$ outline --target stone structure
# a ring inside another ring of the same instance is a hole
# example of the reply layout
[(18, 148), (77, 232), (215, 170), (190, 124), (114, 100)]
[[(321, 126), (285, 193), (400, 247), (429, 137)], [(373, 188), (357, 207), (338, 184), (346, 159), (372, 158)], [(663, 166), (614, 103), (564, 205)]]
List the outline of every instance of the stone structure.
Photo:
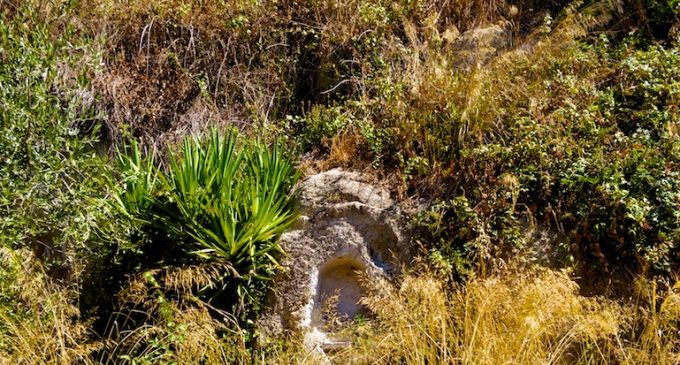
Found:
[(334, 169), (308, 178), (301, 183), (301, 216), (296, 227), (281, 237), (281, 244), (286, 254), (281, 264), (288, 270), (274, 282), (275, 294), (270, 307), (271, 313), (261, 325), (265, 331), (273, 334), (284, 329), (299, 331), (305, 335), (305, 343), (310, 347), (327, 350), (341, 344), (330, 334), (324, 332), (324, 321), (322, 310), (326, 299), (334, 296), (335, 312), (341, 316), (352, 318), (359, 314), (370, 315), (359, 302), (364, 290), (361, 281), (381, 276), (390, 276), (398, 271), (400, 263), (411, 258), (411, 253), (401, 229), (401, 214), (385, 190), (367, 183), (361, 174)]

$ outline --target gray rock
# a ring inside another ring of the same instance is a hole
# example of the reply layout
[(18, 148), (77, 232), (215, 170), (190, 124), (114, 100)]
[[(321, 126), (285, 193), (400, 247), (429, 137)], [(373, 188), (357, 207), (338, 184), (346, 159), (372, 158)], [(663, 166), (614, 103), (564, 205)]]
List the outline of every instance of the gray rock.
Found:
[(283, 235), (280, 242), (286, 255), (281, 262), (287, 272), (274, 280), (275, 295), (271, 298), (269, 314), (260, 323), (260, 328), (265, 334), (274, 335), (283, 330), (291, 330), (303, 334), (306, 345), (320, 349), (337, 346), (343, 340), (332, 338), (332, 334), (326, 333), (323, 315), (324, 301), (333, 296), (334, 310), (340, 317), (351, 318), (357, 315), (370, 315), (359, 302), (364, 291), (362, 281), (378, 277), (390, 277), (397, 273), (401, 265), (412, 257), (412, 251), (402, 230), (403, 219), (399, 209), (394, 203), (386, 190), (370, 184), (358, 173), (334, 169), (305, 179), (301, 184), (301, 216), (296, 227)]

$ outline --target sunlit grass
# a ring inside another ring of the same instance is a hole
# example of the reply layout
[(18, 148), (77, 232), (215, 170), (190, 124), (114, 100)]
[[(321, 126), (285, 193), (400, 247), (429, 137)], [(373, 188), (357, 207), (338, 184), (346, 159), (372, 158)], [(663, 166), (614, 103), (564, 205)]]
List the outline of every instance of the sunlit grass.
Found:
[(374, 319), (349, 329), (355, 340), (350, 347), (330, 357), (334, 363), (389, 364), (607, 364), (675, 364), (680, 358), (680, 337), (675, 326), (680, 319), (678, 287), (660, 296), (651, 282), (640, 278), (638, 291), (639, 301), (637, 305), (625, 305), (599, 297), (579, 296), (577, 284), (562, 272), (543, 269), (508, 272), (484, 279), (474, 279), (452, 290), (431, 275), (408, 275), (396, 288), (385, 282), (372, 283), (373, 291), (363, 302), (375, 315)]

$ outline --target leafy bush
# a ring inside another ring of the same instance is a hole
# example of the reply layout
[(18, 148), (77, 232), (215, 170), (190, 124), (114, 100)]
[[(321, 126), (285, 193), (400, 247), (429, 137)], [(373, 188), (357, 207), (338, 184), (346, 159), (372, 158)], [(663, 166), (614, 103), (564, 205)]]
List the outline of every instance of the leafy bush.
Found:
[(316, 149), (322, 146), (328, 147), (328, 140), (341, 133), (352, 124), (352, 116), (344, 112), (343, 108), (337, 107), (331, 108), (313, 107), (312, 110), (303, 117), (287, 116), (288, 129), (293, 132), (296, 138), (296, 144), (300, 146), (304, 152)]
[[(407, 182), (437, 177), (447, 189), (440, 189), (442, 196), (430, 210), (417, 217), (415, 223), (434, 263), (441, 266), (448, 262), (454, 272), (465, 272), (471, 267), (485, 267), (477, 260), (485, 255), (492, 261), (523, 248), (536, 249), (528, 243), (538, 227), (555, 238), (542, 249), (561, 253), (565, 258), (572, 257), (588, 277), (625, 267), (669, 276), (680, 265), (678, 212), (680, 208), (678, 165), (680, 138), (678, 131), (678, 46), (642, 46), (634, 40), (624, 39), (617, 43), (600, 36), (597, 45), (575, 41), (560, 43), (561, 53), (554, 53), (556, 45), (540, 50), (531, 59), (510, 64), (504, 58), (489, 66), (494, 79), (482, 80), (482, 91), (493, 94), (492, 104), (477, 104), (477, 113), (497, 119), (493, 129), (478, 129), (480, 140), (471, 135), (449, 155), (441, 155), (439, 172), (420, 174), (413, 168)], [(542, 36), (546, 46), (568, 26), (568, 16), (551, 34)], [(443, 146), (447, 143), (445, 137), (434, 139)], [(474, 242), (489, 242), (480, 247)]]
[(89, 253), (99, 248), (99, 232), (108, 232), (115, 238), (122, 227), (112, 219), (113, 213), (103, 198), (106, 193), (105, 177), (109, 175), (110, 167), (95, 153), (99, 126), (88, 89), (88, 75), (96, 66), (97, 60), (88, 42), (72, 34), (73, 30), (60, 21), (69, 10), (68, 4), (57, 4), (51, 7), (41, 8), (29, 2), (22, 2), (8, 12), (0, 8), (0, 127), (3, 131), (0, 137), (0, 244), (6, 247), (31, 247), (46, 264), (49, 273), (62, 278), (75, 274)]

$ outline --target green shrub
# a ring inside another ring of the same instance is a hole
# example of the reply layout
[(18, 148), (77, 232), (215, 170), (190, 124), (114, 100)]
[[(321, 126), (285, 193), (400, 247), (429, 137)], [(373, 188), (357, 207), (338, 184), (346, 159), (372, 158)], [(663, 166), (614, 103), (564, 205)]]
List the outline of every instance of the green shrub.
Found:
[(353, 124), (353, 116), (347, 112), (346, 108), (340, 107), (331, 107), (325, 108), (318, 106), (314, 106), (304, 117), (296, 116), (287, 116), (287, 131), (295, 136), (295, 142), (305, 152), (324, 146), (328, 149), (328, 141), (333, 137), (341, 133)]
[[(557, 238), (549, 251), (568, 249), (581, 267), (591, 273), (604, 273), (623, 266), (668, 275), (680, 265), (680, 252), (677, 244), (680, 240), (680, 178), (678, 174), (680, 142), (678, 108), (680, 58), (677, 47), (652, 46), (646, 49), (630, 50), (630, 42), (624, 41), (603, 52), (585, 44), (577, 44), (569, 59), (559, 56), (547, 61), (552, 64), (528, 83), (545, 99), (543, 108), (535, 106), (533, 110), (524, 110), (522, 105), (531, 105), (528, 100), (517, 99), (497, 131), (486, 131), (483, 143), (474, 142), (459, 149), (450, 161), (449, 194), (465, 197), (465, 204), (452, 204), (458, 200), (442, 199), (416, 221), (429, 230), (430, 253), (436, 250), (435, 261), (449, 260), (453, 267), (468, 267), (489, 249), (473, 244), (488, 238), (494, 251), (507, 253), (523, 246), (523, 232), (530, 233), (536, 224)], [(515, 188), (508, 189), (507, 176), (516, 176)], [(532, 67), (519, 65), (517, 70), (526, 70)], [(516, 201), (509, 205), (507, 199)]]
[[(0, 7), (0, 140), (0, 248), (3, 256), (16, 258), (15, 262), (7, 262), (3, 257), (0, 294), (3, 315), (1, 327), (17, 325), (15, 333), (0, 339), (2, 343), (14, 343), (28, 346), (33, 341), (40, 345), (34, 354), (17, 347), (10, 359), (23, 356), (48, 362), (73, 362), (71, 355), (63, 354), (65, 336), (86, 346), (88, 331), (78, 309), (81, 285), (98, 285), (84, 281), (93, 258), (105, 257), (118, 245), (124, 245), (130, 228), (126, 221), (117, 219), (117, 214), (108, 202), (106, 178), (111, 172), (111, 166), (96, 153), (100, 128), (100, 117), (92, 107), (93, 98), (89, 90), (89, 77), (100, 63), (92, 43), (81, 36), (65, 23), (70, 13), (70, 2), (55, 1), (47, 4), (30, 1), (10, 2), (3, 1)], [(92, 315), (100, 303), (82, 311)], [(29, 341), (20, 342), (16, 332), (21, 332)]]
[(482, 236), (483, 225), (478, 214), (470, 207), (469, 202), (465, 197), (461, 196), (451, 200), (438, 203), (414, 217), (412, 223), (415, 229), (415, 238), (427, 251), (427, 257), (438, 273), (444, 277), (464, 278), (472, 274), (478, 268), (475, 263), (476, 248), (472, 246), (476, 238)]
[(49, 273), (67, 275), (81, 259), (74, 254), (78, 251), (83, 254), (97, 249), (97, 236), (100, 231), (109, 231), (114, 236), (119, 227), (111, 218), (112, 213), (102, 198), (106, 193), (105, 177), (111, 169), (95, 152), (99, 127), (96, 114), (88, 104), (88, 74), (96, 65), (97, 59), (90, 56), (90, 44), (73, 34), (72, 29), (58, 22), (69, 10), (67, 5), (59, 2), (42, 10), (50, 13), (46, 15), (29, 1), (16, 6), (11, 14), (0, 8), (0, 127), (3, 131), (0, 136), (0, 245), (7, 247), (30, 246), (47, 264)]

